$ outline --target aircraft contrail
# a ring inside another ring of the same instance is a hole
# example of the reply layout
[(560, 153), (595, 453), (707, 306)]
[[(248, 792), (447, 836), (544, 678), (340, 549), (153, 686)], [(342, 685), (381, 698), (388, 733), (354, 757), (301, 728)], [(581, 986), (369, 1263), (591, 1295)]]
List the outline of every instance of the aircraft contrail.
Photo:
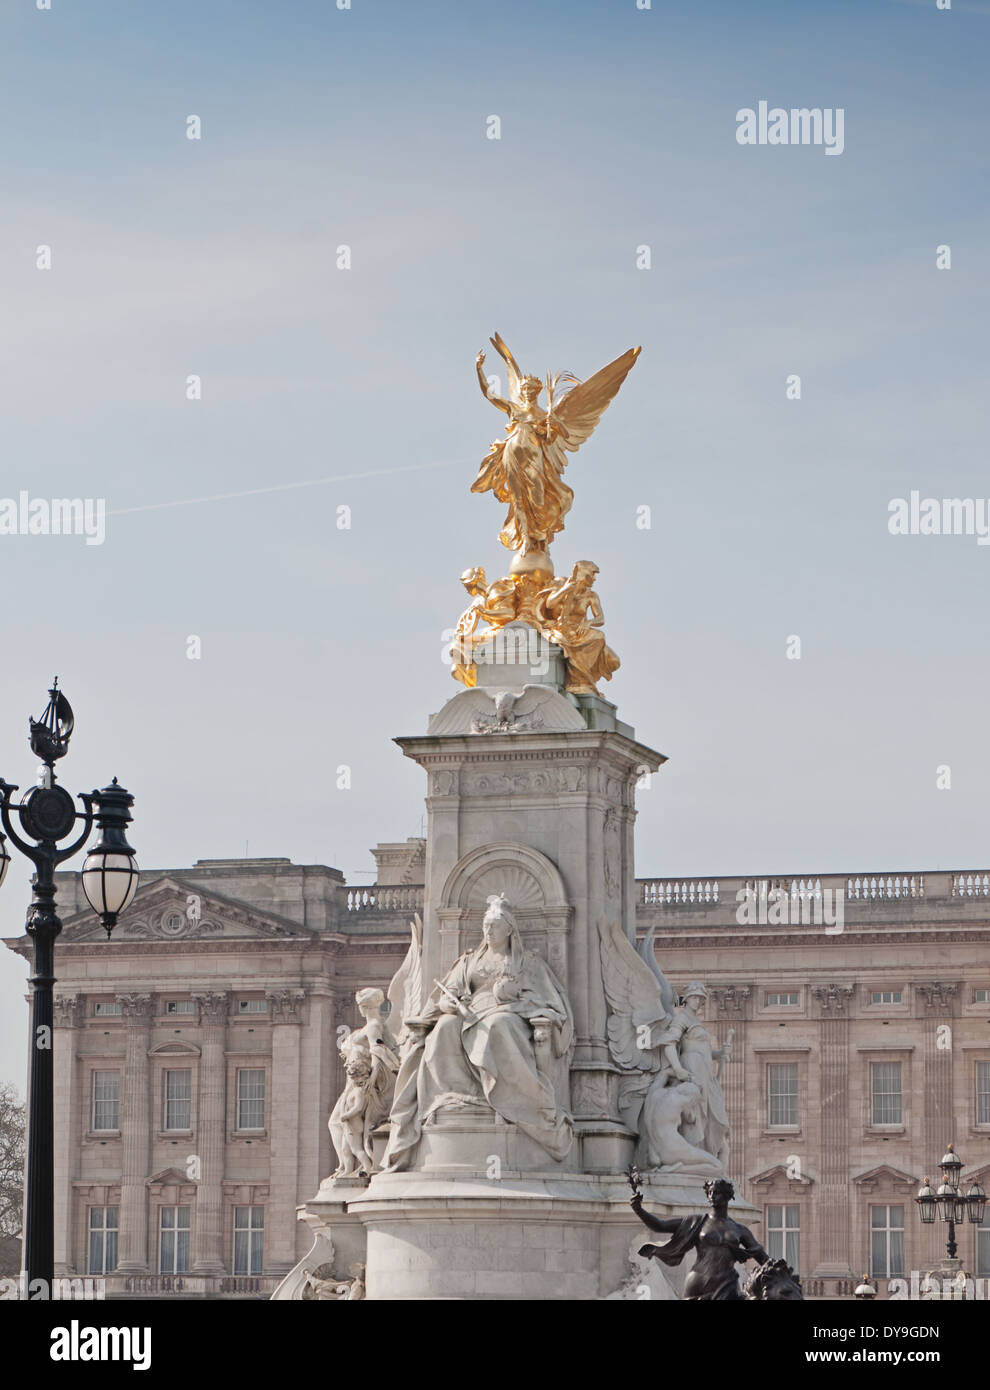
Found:
[(109, 516), (114, 517), (175, 507), (227, 500), (305, 488), (339, 482), (434, 469), (463, 466), (462, 461), (452, 462), (438, 462), (334, 475), (321, 478), (268, 486), (233, 492), (160, 502), (110, 511)]

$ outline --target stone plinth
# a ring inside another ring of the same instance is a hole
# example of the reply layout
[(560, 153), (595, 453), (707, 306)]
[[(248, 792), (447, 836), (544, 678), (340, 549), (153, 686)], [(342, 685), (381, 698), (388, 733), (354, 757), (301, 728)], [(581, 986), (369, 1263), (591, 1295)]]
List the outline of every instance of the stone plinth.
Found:
[[(637, 1257), (639, 1246), (658, 1239), (631, 1213), (628, 1185), (618, 1176), (503, 1171), (498, 1179), (481, 1170), (442, 1176), (424, 1171), (376, 1174), (360, 1192), (324, 1184), (319, 1196), (300, 1210), (317, 1237), (312, 1250), (275, 1294), (276, 1299), (294, 1299), (308, 1271), (332, 1262), (334, 1277), (346, 1278), (355, 1261), (367, 1264), (367, 1298), (375, 1300), (497, 1300), (501, 1299), (564, 1300), (666, 1299), (679, 1297), (694, 1255), (672, 1270)], [(702, 1179), (673, 1173), (644, 1184), (645, 1204), (653, 1215), (682, 1218), (705, 1207)], [(747, 1203), (732, 1203), (732, 1214), (751, 1225), (756, 1212)]]
[[(404, 752), (428, 772), (428, 822), (424, 911), (423, 980), (442, 978), (462, 953), (479, 942), (487, 895), (504, 892), (512, 903), (526, 946), (545, 958), (570, 998), (575, 1018), (575, 1045), (570, 1059), (571, 1105), (579, 1130), (586, 1122), (619, 1124), (617, 1075), (607, 1043), (607, 1010), (600, 957), (599, 922), (619, 920), (630, 940), (635, 940), (635, 890), (633, 841), (635, 783), (666, 760), (614, 721), (614, 707), (596, 697), (579, 697), (575, 703), (554, 692), (541, 707), (545, 726), (535, 728), (526, 714), (514, 725), (512, 710), (489, 732), (439, 732), (465, 725), (457, 710), (490, 708), (495, 721), (495, 698), (476, 689), (455, 696), (432, 721), (430, 735), (397, 739)], [(485, 714), (471, 716), (484, 729)], [(581, 712), (580, 700), (588, 702), (587, 718)], [(586, 727), (591, 722), (617, 727)], [(558, 718), (569, 727), (552, 726)]]

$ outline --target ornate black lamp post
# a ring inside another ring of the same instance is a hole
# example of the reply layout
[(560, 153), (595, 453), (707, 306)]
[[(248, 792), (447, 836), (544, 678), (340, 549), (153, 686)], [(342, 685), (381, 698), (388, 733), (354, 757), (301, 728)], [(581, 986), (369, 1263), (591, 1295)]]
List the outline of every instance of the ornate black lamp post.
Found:
[(959, 1177), (963, 1165), (951, 1143), (939, 1164), (943, 1180), (934, 1193), (927, 1175), (915, 1199), (923, 1224), (934, 1223), (937, 1213), (948, 1226), (947, 1254), (951, 1263), (956, 1264), (957, 1248), (955, 1226), (968, 1218), (972, 1224), (980, 1224), (984, 1218), (986, 1206), (986, 1194), (978, 1182), (972, 1182), (964, 1195), (960, 1190)]
[[(83, 810), (77, 810), (71, 795), (56, 783), (54, 763), (66, 754), (74, 725), (72, 710), (55, 679), (46, 709), (40, 721), (30, 720), (30, 747), (42, 760), (36, 784), (15, 803), (13, 796), (18, 788), (0, 778), (0, 817), (7, 836), (34, 864), (32, 901), (28, 909), (26, 930), (34, 942), (31, 993), (32, 1054), (29, 1069), (29, 1118), (27, 1144), (25, 1263), (28, 1281), (26, 1297), (50, 1298), (54, 1271), (53, 1092), (53, 1027), (54, 943), (62, 925), (55, 908), (54, 870), (83, 846), (96, 822), (103, 835), (84, 861), (82, 879), (85, 895), (109, 934), (136, 891), (138, 875), (133, 849), (127, 843), (125, 832), (134, 798), (115, 781), (101, 791), (78, 794)], [(4, 835), (0, 833), (0, 885), (10, 862)], [(59, 847), (78, 827), (82, 827), (68, 846)]]

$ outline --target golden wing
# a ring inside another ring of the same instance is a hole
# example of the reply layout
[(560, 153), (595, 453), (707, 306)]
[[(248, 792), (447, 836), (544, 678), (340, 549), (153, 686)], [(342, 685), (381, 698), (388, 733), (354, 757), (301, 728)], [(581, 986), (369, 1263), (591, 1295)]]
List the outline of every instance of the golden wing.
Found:
[(573, 387), (554, 406), (549, 422), (556, 427), (561, 445), (570, 452), (576, 451), (589, 437), (596, 427), (602, 414), (614, 398), (639, 355), (641, 347), (630, 349), (584, 382)]
[(506, 365), (510, 399), (516, 404), (521, 404), (522, 400), (519, 389), (523, 375), (510, 351), (497, 330), (494, 337), (490, 338), (490, 342), (502, 358)]

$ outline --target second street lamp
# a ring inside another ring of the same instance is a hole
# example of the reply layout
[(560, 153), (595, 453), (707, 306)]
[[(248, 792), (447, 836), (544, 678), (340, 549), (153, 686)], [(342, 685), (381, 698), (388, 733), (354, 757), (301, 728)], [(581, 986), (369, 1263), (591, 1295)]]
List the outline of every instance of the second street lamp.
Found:
[(983, 1221), (986, 1207), (986, 1195), (981, 1185), (975, 1181), (971, 1182), (965, 1195), (960, 1189), (959, 1179), (963, 1164), (955, 1152), (953, 1144), (949, 1144), (939, 1165), (943, 1179), (936, 1191), (932, 1190), (930, 1179), (926, 1176), (915, 1199), (922, 1222), (929, 1224), (935, 1222), (936, 1212), (949, 1227), (946, 1249), (950, 1266), (957, 1263), (956, 1225), (968, 1219), (970, 1223), (979, 1225)]
[[(25, 1220), (26, 1298), (51, 1298), (54, 1272), (54, 1149), (53, 1026), (54, 942), (63, 927), (55, 909), (55, 869), (84, 846), (96, 821), (103, 835), (88, 857), (89, 881), (84, 873), (83, 885), (87, 898), (109, 933), (136, 890), (137, 872), (134, 853), (123, 834), (134, 798), (115, 782), (103, 790), (77, 795), (83, 809), (78, 811), (72, 796), (57, 784), (54, 762), (66, 755), (74, 725), (73, 711), (55, 679), (42, 719), (30, 721), (30, 747), (42, 759), (36, 785), (15, 802), (17, 786), (0, 779), (0, 819), (7, 837), (35, 866), (26, 930), (33, 942), (31, 985), (31, 1054), (29, 1077)], [(4, 835), (0, 834), (0, 884), (10, 862)], [(61, 844), (75, 834), (68, 846)]]

